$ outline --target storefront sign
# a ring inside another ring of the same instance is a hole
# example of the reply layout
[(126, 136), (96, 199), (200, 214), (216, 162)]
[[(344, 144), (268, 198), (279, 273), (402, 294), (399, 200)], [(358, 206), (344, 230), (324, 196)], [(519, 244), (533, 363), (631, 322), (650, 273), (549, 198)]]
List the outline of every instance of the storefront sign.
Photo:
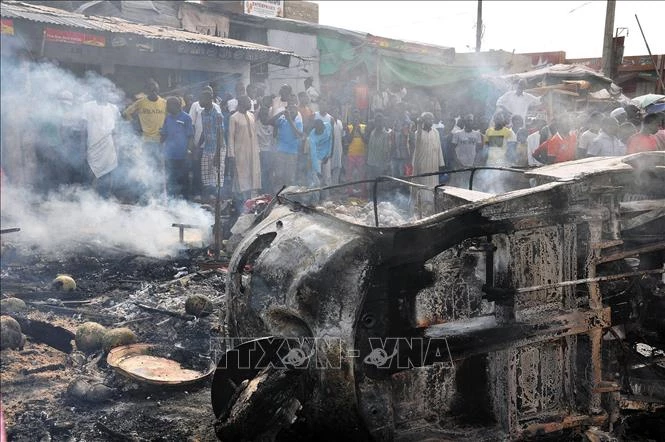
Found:
[(88, 45), (98, 47), (105, 47), (105, 38), (104, 36), (88, 34), (84, 34), (83, 42), (81, 42), (85, 45)]
[(289, 66), (290, 60), (290, 55), (286, 54), (268, 54), (263, 52), (251, 51), (242, 48), (214, 47), (198, 44), (192, 44), (182, 43), (177, 45), (176, 50), (178, 54), (196, 55), (209, 57), (213, 57), (221, 59), (230, 60), (244, 61), (252, 63), (261, 62), (265, 62), (282, 66)]
[(56, 42), (74, 44), (82, 44), (83, 40), (84, 34), (79, 32), (63, 30), (59, 29), (47, 28), (45, 30), (45, 37), (47, 41), (51, 41)]
[(413, 43), (369, 35), (366, 40), (369, 45), (383, 49), (397, 51), (419, 55), (429, 55), (437, 57), (443, 57), (448, 62), (452, 62), (454, 55), (454, 51), (452, 48), (434, 47), (421, 44)]
[(80, 44), (101, 47), (105, 47), (105, 37), (100, 35), (88, 34), (80, 32), (65, 30), (46, 27), (44, 33), (46, 41), (73, 44)]
[(284, 0), (275, 0), (253, 1), (246, 0), (243, 1), (244, 13), (247, 14), (265, 17), (284, 17)]
[(2, 18), (1, 20), (0, 29), (0, 33), (3, 35), (14, 35), (14, 27), (13, 20), (9, 18)]

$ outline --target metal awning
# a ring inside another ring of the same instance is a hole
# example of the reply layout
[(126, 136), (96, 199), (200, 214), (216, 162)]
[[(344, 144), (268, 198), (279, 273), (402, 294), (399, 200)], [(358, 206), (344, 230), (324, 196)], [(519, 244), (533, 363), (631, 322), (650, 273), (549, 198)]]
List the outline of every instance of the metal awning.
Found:
[(94, 31), (118, 34), (134, 34), (150, 39), (170, 40), (175, 42), (216, 46), (220, 48), (237, 49), (277, 56), (297, 56), (292, 52), (268, 46), (226, 38), (196, 33), (188, 31), (165, 26), (139, 24), (115, 17), (87, 16), (82, 14), (45, 6), (31, 4), (15, 1), (4, 1), (0, 2), (0, 9), (2, 18), (18, 19), (53, 25), (77, 28)]

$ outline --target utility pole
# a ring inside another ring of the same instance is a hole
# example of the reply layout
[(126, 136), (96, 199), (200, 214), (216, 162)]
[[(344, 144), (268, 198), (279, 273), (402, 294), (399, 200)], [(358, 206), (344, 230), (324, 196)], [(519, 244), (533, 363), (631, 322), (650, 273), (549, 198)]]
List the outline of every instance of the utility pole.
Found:
[(614, 59), (613, 55), (613, 38), (614, 24), (616, 0), (607, 0), (607, 2), (603, 45), (602, 62), (602, 71), (605, 76), (610, 77), (612, 76)]
[(651, 61), (654, 66), (655, 72), (659, 81), (661, 88), (661, 93), (665, 93), (665, 85), (659, 69), (654, 58), (652, 54), (644, 33), (639, 20), (639, 19), (636, 13), (635, 16), (637, 22), (647, 49)]
[(482, 0), (478, 0), (477, 5), (477, 13), (476, 36), (476, 44), (475, 51), (480, 52), (482, 36)]

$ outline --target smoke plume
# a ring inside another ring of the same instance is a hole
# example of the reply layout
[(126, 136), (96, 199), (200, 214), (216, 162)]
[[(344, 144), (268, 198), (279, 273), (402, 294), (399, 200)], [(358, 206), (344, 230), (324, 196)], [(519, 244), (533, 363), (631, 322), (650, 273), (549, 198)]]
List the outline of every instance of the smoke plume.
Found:
[(115, 143), (118, 154), (118, 167), (114, 172), (116, 195), (127, 196), (122, 202), (113, 198), (102, 198), (89, 186), (92, 176), (83, 176), (80, 183), (68, 182), (65, 176), (85, 164), (85, 141), (73, 149), (77, 137), (62, 142), (63, 123), (75, 126), (83, 119), (82, 110), (86, 102), (100, 100), (113, 103), (121, 112), (128, 103), (123, 93), (108, 79), (94, 73), (87, 73), (81, 78), (49, 62), (36, 62), (20, 55), (3, 59), (1, 68), (2, 150), (1, 228), (20, 227), (21, 231), (3, 239), (33, 247), (43, 252), (74, 253), (82, 244), (118, 247), (134, 253), (156, 256), (175, 253), (179, 246), (177, 229), (171, 228), (172, 222), (201, 226), (200, 241), (207, 241), (213, 216), (201, 207), (183, 200), (171, 199), (167, 202), (163, 196), (164, 184), (161, 170), (141, 148), (141, 139), (130, 123), (119, 119), (116, 123)]

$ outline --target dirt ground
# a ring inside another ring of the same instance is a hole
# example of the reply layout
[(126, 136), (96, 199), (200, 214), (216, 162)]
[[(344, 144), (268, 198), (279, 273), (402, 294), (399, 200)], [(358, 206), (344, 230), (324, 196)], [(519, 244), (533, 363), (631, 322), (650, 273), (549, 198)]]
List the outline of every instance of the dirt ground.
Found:
[[(221, 334), (219, 313), (223, 310), (225, 268), (203, 269), (201, 263), (209, 260), (206, 250), (186, 250), (176, 257), (161, 259), (126, 254), (120, 251), (85, 248), (76, 256), (45, 256), (31, 250), (23, 250), (3, 241), (1, 277), (1, 298), (12, 296), (24, 299), (28, 305), (28, 311), (10, 314), (20, 320), (51, 324), (74, 333), (82, 322), (95, 321), (107, 327), (127, 326), (138, 336), (138, 342), (187, 349), (205, 360), (215, 361), (215, 337)], [(6, 349), (0, 353), (1, 394), (8, 439), (12, 441), (81, 441), (104, 440), (135, 441), (217, 441), (213, 428), (214, 417), (210, 403), (210, 378), (195, 385), (169, 387), (149, 385), (128, 378), (107, 365), (105, 353), (85, 354), (76, 350), (65, 352), (43, 343), (50, 340), (43, 333), (31, 329), (26, 332), (26, 342), (21, 350)], [(73, 396), (67, 389), (77, 379), (104, 384), (109, 395), (85, 400)], [(206, 295), (213, 303), (212, 314), (201, 318), (185, 316), (184, 301), (191, 294)], [(75, 278), (78, 287), (72, 293), (55, 290), (51, 283), (58, 273), (67, 273)], [(151, 311), (141, 306), (169, 311), (177, 315)], [(57, 330), (48, 334), (67, 334)]]
[[(108, 365), (105, 352), (86, 354), (76, 350), (59, 348), (67, 346), (77, 328), (86, 321), (96, 321), (107, 327), (128, 327), (136, 334), (139, 342), (159, 345), (179, 351), (185, 349), (200, 360), (217, 361), (221, 349), (222, 317), (226, 277), (225, 258), (213, 263), (207, 249), (184, 249), (178, 256), (159, 258), (130, 254), (119, 249), (82, 246), (75, 256), (58, 256), (20, 247), (3, 238), (0, 265), (0, 297), (21, 297), (29, 308), (19, 313), (2, 311), (22, 321), (59, 327), (45, 330), (34, 327), (24, 330), (26, 341), (21, 349), (9, 349), (0, 351), (0, 392), (9, 441), (217, 441), (213, 426), (214, 418), (210, 398), (210, 378), (193, 385), (171, 387), (150, 385), (127, 378)], [(658, 441), (665, 432), (665, 417), (662, 411), (658, 413), (623, 413), (615, 432), (620, 441)], [(210, 298), (213, 306), (209, 316), (195, 317), (185, 315), (185, 300), (195, 293)], [(103, 385), (108, 394), (84, 400), (70, 394), (71, 385), (80, 379)], [(52, 280), (61, 273), (71, 274), (77, 282), (76, 290), (66, 293), (53, 287)], [(553, 435), (551, 440), (582, 440), (568, 435)], [(291, 434), (283, 440), (294, 440)]]

